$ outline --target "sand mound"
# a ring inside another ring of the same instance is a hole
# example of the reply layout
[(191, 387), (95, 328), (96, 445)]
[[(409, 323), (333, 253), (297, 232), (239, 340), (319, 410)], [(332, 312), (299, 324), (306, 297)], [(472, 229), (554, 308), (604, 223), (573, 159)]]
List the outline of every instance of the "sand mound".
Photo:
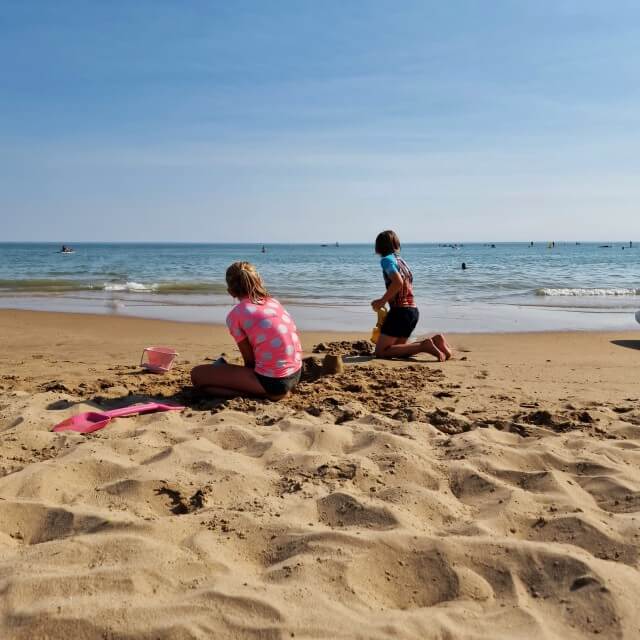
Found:
[[(566, 415), (536, 420), (512, 417), (513, 424), (540, 426), (540, 431), (524, 435), (426, 405), (419, 415), (425, 422), (395, 417), (397, 409), (366, 368), (347, 379), (348, 374), (306, 388), (285, 404), (255, 403), (254, 412), (241, 413), (229, 406), (120, 420), (92, 436), (50, 433), (46, 427), (69, 413), (73, 400), (48, 391), (31, 397), (5, 397), (3, 477), (0, 481), (0, 523), (3, 638), (101, 638), (264, 638), (273, 637), (534, 638), (633, 637), (637, 631), (639, 480), (634, 470), (640, 445), (618, 448), (616, 440), (597, 438), (583, 431), (584, 421), (568, 432)], [(416, 370), (409, 367), (396, 378), (417, 393)], [(420, 391), (429, 393), (440, 376), (421, 375)], [(318, 416), (306, 410), (311, 397), (322, 409)], [(619, 422), (606, 426), (614, 436), (618, 427)]]

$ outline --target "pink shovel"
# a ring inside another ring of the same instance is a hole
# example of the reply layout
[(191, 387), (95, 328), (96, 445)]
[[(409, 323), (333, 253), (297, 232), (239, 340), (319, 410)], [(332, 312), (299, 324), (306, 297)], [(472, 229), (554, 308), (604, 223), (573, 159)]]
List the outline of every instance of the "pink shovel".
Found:
[(81, 433), (90, 433), (96, 431), (105, 427), (113, 418), (129, 416), (157, 411), (180, 410), (185, 408), (182, 406), (171, 405), (155, 402), (132, 405), (118, 409), (103, 412), (93, 411), (78, 414), (67, 419), (54, 426), (52, 430), (58, 432), (69, 430)]

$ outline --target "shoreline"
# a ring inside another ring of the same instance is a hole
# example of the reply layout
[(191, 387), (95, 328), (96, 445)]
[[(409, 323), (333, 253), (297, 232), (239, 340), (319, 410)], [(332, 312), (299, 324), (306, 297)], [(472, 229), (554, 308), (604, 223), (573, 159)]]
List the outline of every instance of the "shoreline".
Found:
[[(7, 316), (14, 314), (21, 318), (53, 316), (62, 318), (68, 317), (78, 321), (85, 319), (92, 321), (103, 321), (110, 320), (126, 323), (133, 322), (182, 327), (190, 325), (204, 329), (221, 330), (226, 333), (227, 329), (224, 322), (213, 322), (185, 320), (174, 320), (162, 318), (118, 314), (66, 311), (55, 311), (0, 307), (0, 327), (4, 325)], [(518, 337), (537, 336), (581, 334), (600, 334), (598, 335), (640, 333), (640, 324), (637, 328), (631, 327), (613, 330), (609, 329), (553, 329), (531, 330), (497, 331), (480, 331), (446, 332), (453, 337), (506, 336)], [(328, 336), (348, 340), (369, 339), (371, 330), (354, 330), (326, 329), (306, 330), (299, 327), (299, 332), (317, 339)], [(424, 334), (416, 330), (410, 339)]]
[[(539, 305), (494, 303), (437, 303), (421, 301), (419, 305), (420, 319), (416, 333), (456, 333), (467, 334), (490, 333), (519, 333), (559, 331), (632, 331), (636, 329), (635, 307), (602, 309), (595, 307), (583, 308)], [(170, 300), (156, 299), (94, 298), (76, 299), (63, 296), (16, 297), (2, 296), (0, 300), (0, 311), (18, 311), (40, 313), (63, 313), (116, 318), (132, 318), (198, 324), (224, 324), (226, 315), (233, 305), (230, 301), (218, 304), (199, 302), (192, 298), (176, 303)], [(326, 332), (368, 333), (375, 324), (375, 316), (367, 305), (344, 305), (320, 303), (303, 304), (285, 299), (283, 303), (294, 317), (300, 331)]]

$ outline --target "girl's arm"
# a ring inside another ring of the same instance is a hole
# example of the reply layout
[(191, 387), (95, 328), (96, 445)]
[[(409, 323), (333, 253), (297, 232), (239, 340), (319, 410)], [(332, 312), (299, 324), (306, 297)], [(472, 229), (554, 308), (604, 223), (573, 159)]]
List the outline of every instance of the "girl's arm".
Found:
[(240, 351), (243, 358), (245, 367), (254, 368), (255, 366), (255, 356), (251, 345), (248, 339), (245, 339), (238, 343), (238, 347)]
[(403, 279), (399, 272), (396, 271), (390, 274), (390, 279), (391, 281), (384, 295), (380, 298), (372, 301), (371, 305), (375, 312), (376, 311), (386, 305), (391, 300), (401, 291), (403, 284)]

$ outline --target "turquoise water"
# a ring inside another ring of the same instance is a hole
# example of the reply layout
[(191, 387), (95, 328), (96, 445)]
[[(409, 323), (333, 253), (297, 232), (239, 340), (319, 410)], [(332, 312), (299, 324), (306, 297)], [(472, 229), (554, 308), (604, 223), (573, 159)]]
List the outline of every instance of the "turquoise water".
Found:
[[(248, 260), (256, 264), (273, 294), (298, 309), (303, 328), (365, 329), (372, 323), (368, 302), (383, 292), (379, 261), (370, 245), (267, 245), (263, 254), (260, 245), (150, 244), (75, 244), (73, 254), (60, 254), (58, 244), (0, 244), (0, 306), (9, 307), (114, 313), (185, 320), (220, 321), (231, 303), (223, 280), (226, 267), (234, 260)], [(640, 308), (640, 249), (623, 242), (588, 243), (525, 244), (405, 245), (402, 252), (414, 272), (416, 297), (422, 313), (423, 327), (474, 331), (576, 328), (634, 328), (633, 312)]]

